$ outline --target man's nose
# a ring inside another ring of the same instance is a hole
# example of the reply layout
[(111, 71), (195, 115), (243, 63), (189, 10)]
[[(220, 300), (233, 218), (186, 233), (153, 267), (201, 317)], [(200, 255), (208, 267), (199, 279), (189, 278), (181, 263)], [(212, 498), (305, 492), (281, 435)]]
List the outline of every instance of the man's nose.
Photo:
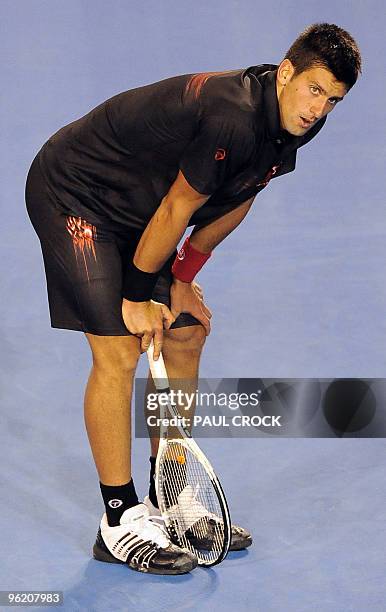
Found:
[(323, 115), (324, 110), (325, 108), (326, 102), (323, 98), (319, 100), (314, 102), (311, 107), (310, 111), (315, 119), (320, 119)]

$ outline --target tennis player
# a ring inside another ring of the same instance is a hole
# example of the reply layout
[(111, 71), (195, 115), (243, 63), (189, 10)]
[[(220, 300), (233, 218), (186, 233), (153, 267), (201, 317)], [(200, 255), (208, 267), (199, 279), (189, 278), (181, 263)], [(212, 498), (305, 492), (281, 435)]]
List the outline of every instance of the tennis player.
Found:
[[(210, 331), (211, 313), (194, 278), (218, 245), (244, 220), (256, 196), (270, 180), (295, 170), (297, 150), (313, 138), (324, 125), (328, 116), (356, 82), (361, 69), (360, 51), (350, 34), (334, 24), (312, 24), (296, 39), (279, 65), (265, 64), (242, 69), (177, 76), (115, 95), (82, 117), (59, 130), (44, 145), (32, 163), (27, 180), (26, 197), (28, 213), (42, 245), (52, 327), (84, 332), (92, 351), (93, 363), (85, 394), (85, 423), (105, 505), (93, 556), (104, 561), (127, 564), (132, 569), (152, 573), (177, 574), (191, 571), (198, 562), (193, 554), (172, 544), (159, 517), (153, 479), (158, 440), (151, 439), (149, 495), (139, 504), (131, 473), (130, 410), (133, 380), (139, 357), (154, 339), (156, 358), (162, 350), (170, 378), (197, 380), (201, 350)], [(251, 535), (244, 529), (233, 525), (231, 551), (251, 545)], [(177, 255), (175, 249), (189, 226), (194, 228)]]

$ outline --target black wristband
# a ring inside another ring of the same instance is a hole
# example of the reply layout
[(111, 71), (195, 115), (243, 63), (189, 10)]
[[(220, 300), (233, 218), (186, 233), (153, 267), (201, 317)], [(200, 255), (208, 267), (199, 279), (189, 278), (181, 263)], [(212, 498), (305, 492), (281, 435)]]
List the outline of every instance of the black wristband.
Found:
[(123, 282), (122, 293), (123, 298), (135, 302), (149, 301), (151, 298), (160, 272), (152, 273), (143, 271), (136, 267), (132, 261), (126, 273)]

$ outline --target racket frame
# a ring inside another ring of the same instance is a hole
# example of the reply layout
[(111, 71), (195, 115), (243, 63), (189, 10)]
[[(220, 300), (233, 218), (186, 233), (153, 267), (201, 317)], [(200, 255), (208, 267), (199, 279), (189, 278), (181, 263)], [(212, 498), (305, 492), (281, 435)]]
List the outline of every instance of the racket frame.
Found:
[[(164, 451), (164, 447), (170, 444), (177, 443), (187, 447), (194, 455), (196, 455), (208, 474), (214, 489), (220, 501), (222, 509), (224, 528), (224, 543), (221, 552), (217, 559), (211, 561), (198, 557), (198, 563), (203, 566), (208, 567), (218, 564), (225, 558), (228, 553), (231, 540), (231, 523), (230, 514), (226, 498), (224, 492), (217, 476), (211, 464), (203, 452), (193, 438), (189, 430), (180, 421), (181, 417), (175, 405), (171, 402), (169, 381), (163, 357), (161, 352), (157, 361), (153, 359), (154, 349), (154, 345), (152, 341), (147, 353), (150, 369), (153, 380), (158, 396), (164, 396), (168, 400), (159, 402), (160, 410), (160, 433), (158, 450), (156, 459), (155, 476), (156, 474), (155, 482), (157, 499), (160, 500), (159, 484), (160, 460)], [(167, 419), (168, 413), (177, 419), (177, 423), (175, 426), (180, 432), (182, 439), (178, 438), (168, 439), (168, 428)], [(164, 508), (159, 508), (168, 528), (170, 524), (169, 516), (167, 512)]]

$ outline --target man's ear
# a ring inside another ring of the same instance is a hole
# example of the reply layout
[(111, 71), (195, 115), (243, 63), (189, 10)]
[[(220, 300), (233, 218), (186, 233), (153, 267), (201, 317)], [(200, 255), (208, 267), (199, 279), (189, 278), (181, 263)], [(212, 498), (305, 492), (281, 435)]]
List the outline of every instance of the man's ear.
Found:
[(295, 72), (295, 68), (290, 60), (286, 58), (280, 64), (277, 71), (277, 78), (278, 82), (281, 86), (285, 86), (290, 80)]

